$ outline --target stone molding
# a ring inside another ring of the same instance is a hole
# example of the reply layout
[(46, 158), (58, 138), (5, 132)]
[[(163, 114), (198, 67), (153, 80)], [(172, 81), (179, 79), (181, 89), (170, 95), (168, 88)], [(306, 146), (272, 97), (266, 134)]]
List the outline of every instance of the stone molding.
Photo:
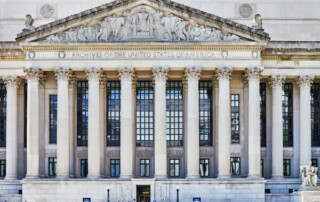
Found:
[(185, 76), (188, 81), (191, 80), (199, 80), (202, 68), (200, 67), (186, 67), (185, 70)]
[(155, 81), (160, 81), (165, 82), (167, 80), (168, 76), (169, 68), (167, 67), (160, 66), (158, 67), (154, 67), (152, 68), (153, 76)]
[(200, 154), (200, 157), (212, 157), (214, 154), (213, 148), (211, 147), (209, 148), (200, 148), (200, 152), (199, 150)]
[(21, 79), (16, 76), (3, 76), (3, 79), (5, 84), (7, 88), (18, 88), (21, 83)]
[(312, 155), (312, 157), (320, 157), (320, 150), (318, 149), (313, 148), (311, 151)]
[(0, 150), (0, 158), (6, 158), (6, 150), (2, 150), (1, 152)]
[(144, 150), (137, 149), (136, 152), (136, 157), (151, 157), (149, 158), (153, 157), (154, 153), (153, 150), (143, 149)]
[(183, 157), (184, 155), (184, 151), (180, 149), (172, 148), (171, 148), (167, 150), (167, 156), (170, 157)]
[(312, 75), (300, 75), (296, 82), (297, 82), (298, 86), (301, 88), (310, 88), (313, 82), (314, 78), (314, 76)]
[(246, 76), (249, 81), (257, 81), (257, 82), (259, 81), (261, 76), (261, 72), (262, 72), (264, 68), (262, 67), (248, 67), (245, 72)]
[(102, 71), (101, 68), (93, 67), (89, 68), (88, 68), (85, 70), (86, 76), (89, 82), (99, 82), (100, 79), (102, 75)]
[(27, 74), (27, 78), (28, 82), (38, 82), (42, 74), (43, 74), (41, 70), (40, 72), (40, 69), (36, 67), (31, 67), (33, 68), (25, 68), (23, 71)]
[(120, 157), (120, 150), (107, 150), (106, 155), (108, 157)]
[(230, 77), (232, 73), (233, 68), (231, 67), (218, 67), (216, 70), (216, 76), (218, 80), (230, 80)]
[(85, 148), (81, 150), (77, 150), (76, 152), (76, 156), (79, 157), (88, 157), (88, 150), (89, 149)]
[(284, 75), (272, 75), (269, 79), (269, 85), (273, 88), (282, 88), (282, 87), (285, 82), (286, 76)]
[(292, 150), (288, 150), (284, 149), (283, 152), (283, 157), (286, 158), (284, 157), (289, 158), (290, 158), (294, 156), (294, 151)]
[(71, 76), (72, 72), (70, 69), (71, 68), (66, 67), (68, 68), (62, 67), (60, 67), (54, 70), (55, 76), (59, 83), (59, 81), (61, 81), (68, 82)]
[(132, 67), (120, 67), (118, 68), (119, 76), (120, 80), (133, 80), (133, 79), (135, 76), (134, 72), (134, 68)]

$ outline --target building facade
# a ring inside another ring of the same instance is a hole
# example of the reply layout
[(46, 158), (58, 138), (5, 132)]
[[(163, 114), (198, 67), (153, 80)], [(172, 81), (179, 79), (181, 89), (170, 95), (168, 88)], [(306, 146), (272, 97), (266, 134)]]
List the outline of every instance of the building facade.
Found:
[[(260, 15), (255, 15), (256, 9), (255, 4), (236, 5), (237, 11), (244, 18), (255, 17), (255, 25), (249, 26), (214, 15), (179, 3), (161, 0), (118, 0), (53, 21), (34, 27), (32, 15), (26, 15), (25, 27), (12, 42), (3, 34), (0, 52), (0, 177), (0, 201), (82, 201), (86, 198), (96, 201), (124, 201), (177, 201), (191, 201), (199, 198), (203, 201), (288, 201), (299, 200), (295, 193), (301, 186), (300, 167), (311, 161), (316, 168), (320, 159), (320, 80), (319, 45), (316, 38), (312, 41), (274, 41), (263, 27)], [(36, 11), (45, 18), (57, 17), (55, 4), (44, 4)]]

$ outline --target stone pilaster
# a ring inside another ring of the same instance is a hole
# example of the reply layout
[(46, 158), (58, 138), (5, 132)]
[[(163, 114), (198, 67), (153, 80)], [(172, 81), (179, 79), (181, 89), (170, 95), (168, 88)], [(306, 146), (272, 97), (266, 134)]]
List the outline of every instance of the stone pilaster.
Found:
[(26, 178), (39, 178), (39, 120), (40, 122), (39, 115), (39, 80), (41, 75), (41, 71), (37, 68), (29, 68), (24, 70), (27, 75), (28, 84), (27, 107), (28, 108), (27, 115), (27, 171)]
[(22, 81), (16, 76), (4, 76), (3, 79), (7, 89), (7, 112), (6, 117), (7, 115), (6, 126), (6, 174), (5, 179), (8, 180), (13, 180), (17, 179), (18, 173), (17, 174), (18, 166), (18, 148), (17, 117), (18, 110), (17, 109), (17, 89)]
[(101, 73), (102, 73), (101, 68), (92, 67), (86, 69), (86, 75), (89, 82), (89, 97), (88, 103), (89, 101), (88, 108), (88, 178), (95, 179), (100, 178), (101, 174), (100, 159), (101, 154), (100, 151), (100, 115), (99, 117), (100, 110), (100, 106), (99, 104), (100, 100), (99, 89)]
[(287, 76), (281, 75), (272, 75), (270, 78), (269, 83), (272, 88), (272, 173), (271, 177), (275, 179), (279, 179), (283, 178), (283, 134), (282, 101), (282, 87), (285, 81), (286, 77)]
[(230, 158), (231, 136), (231, 122), (230, 99), (230, 78), (233, 68), (229, 67), (221, 67), (216, 69), (216, 74), (219, 84), (219, 95), (218, 124), (218, 178), (230, 178)]
[(71, 75), (71, 72), (69, 68), (65, 68), (61, 67), (54, 70), (57, 81), (57, 89), (58, 87), (57, 100), (57, 178), (69, 178), (69, 171), (70, 165), (69, 167), (70, 149), (70, 137), (69, 106), (69, 79)]
[(199, 149), (200, 151), (199, 144), (199, 87), (199, 79), (201, 71), (201, 67), (187, 67), (185, 70), (185, 75), (188, 82), (188, 95), (187, 100), (188, 98), (187, 113), (188, 114), (187, 121), (187, 130), (186, 147), (187, 169), (187, 178), (200, 178), (199, 171)]
[(135, 138), (133, 128), (133, 124), (134, 119), (133, 112), (133, 105), (132, 82), (134, 75), (134, 68), (130, 67), (121, 67), (118, 69), (119, 75), (121, 82), (121, 115), (120, 136), (121, 134), (120, 141), (120, 178), (129, 178), (133, 177), (133, 172), (135, 148)]
[(310, 75), (302, 75), (298, 78), (297, 83), (300, 88), (300, 166), (307, 165), (308, 165), (309, 160), (310, 162), (312, 157), (311, 154), (311, 106), (311, 102), (310, 89), (313, 82), (314, 76)]
[(100, 146), (100, 171), (101, 177), (104, 177), (106, 172), (105, 171), (105, 158), (106, 138), (106, 94), (106, 79), (105, 75), (101, 75), (99, 87), (99, 95), (100, 100), (99, 101), (99, 105), (100, 113), (99, 111), (100, 121), (100, 134), (99, 138)]
[(166, 133), (166, 83), (168, 71), (168, 67), (156, 67), (152, 69), (155, 82), (155, 107), (154, 105), (155, 113), (154, 123), (155, 125), (154, 135), (155, 165), (155, 178), (167, 178), (167, 156)]
[(249, 170), (248, 177), (257, 178), (261, 177), (260, 170), (260, 113), (260, 74), (263, 68), (259, 67), (249, 67), (246, 71), (246, 76), (248, 80), (249, 90), (249, 96), (248, 101), (249, 99), (248, 112), (249, 110), (248, 117), (248, 157), (249, 167), (248, 165)]
[(75, 109), (76, 95), (76, 91), (77, 81), (75, 75), (71, 75), (69, 81), (69, 129), (70, 133), (69, 138), (70, 136), (69, 145), (70, 156), (69, 159), (69, 171), (70, 169), (69, 175), (72, 179), (75, 175), (75, 171), (76, 165), (75, 159), (76, 161), (75, 153), (76, 145), (77, 141), (75, 131), (76, 126), (75, 121), (75, 114), (76, 110)]

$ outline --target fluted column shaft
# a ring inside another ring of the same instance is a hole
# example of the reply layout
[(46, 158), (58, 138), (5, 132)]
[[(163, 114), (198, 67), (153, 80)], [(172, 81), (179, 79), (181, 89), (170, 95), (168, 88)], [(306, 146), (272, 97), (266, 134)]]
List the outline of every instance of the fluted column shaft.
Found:
[(166, 134), (166, 83), (168, 68), (166, 67), (157, 67), (153, 69), (155, 84), (155, 107), (154, 105), (155, 113), (155, 135), (154, 139), (155, 143), (154, 142), (155, 158), (155, 178), (167, 178), (167, 157)]
[(69, 173), (70, 143), (70, 138), (69, 105), (69, 82), (70, 72), (69, 68), (57, 68), (55, 71), (55, 75), (57, 79), (57, 87), (58, 91), (57, 102), (57, 178), (69, 178)]
[(100, 100), (99, 89), (101, 72), (101, 68), (87, 68), (86, 71), (86, 75), (89, 82), (88, 105), (88, 177), (93, 179), (100, 178), (100, 144), (100, 118), (99, 114), (100, 108), (99, 102)]
[(298, 81), (297, 82), (300, 88), (300, 166), (307, 165), (311, 160), (311, 128), (311, 105), (310, 88), (314, 78), (314, 76), (308, 75), (302, 75), (304, 76), (300, 76)]
[(217, 68), (217, 76), (219, 83), (219, 94), (218, 123), (218, 178), (230, 178), (230, 158), (231, 136), (231, 125), (230, 102), (230, 77), (232, 68), (226, 67), (221, 68)]
[(199, 171), (199, 161), (200, 163), (199, 151), (200, 147), (199, 146), (199, 97), (199, 79), (201, 68), (199, 67), (187, 67), (185, 71), (186, 75), (186, 78), (188, 82), (188, 93), (187, 100), (188, 98), (187, 113), (188, 114), (187, 121), (187, 136), (186, 143), (187, 143), (186, 147), (187, 159), (187, 178), (200, 178)]
[(248, 176), (252, 178), (257, 178), (261, 176), (260, 171), (260, 114), (260, 78), (260, 74), (263, 68), (257, 67), (251, 67), (247, 69), (246, 75), (248, 79), (249, 89), (249, 105), (248, 111), (249, 109), (248, 124), (248, 149), (249, 171)]
[(120, 178), (129, 178), (133, 177), (134, 153), (135, 155), (134, 148), (135, 140), (133, 128), (133, 109), (132, 102), (133, 104), (132, 83), (134, 69), (130, 67), (122, 67), (118, 69), (119, 73), (119, 76), (121, 80), (121, 113), (120, 136), (121, 134), (120, 141)]
[(283, 131), (282, 98), (282, 87), (286, 77), (282, 75), (273, 75), (270, 79), (270, 84), (272, 88), (272, 178), (276, 179), (280, 179), (283, 178)]
[(24, 70), (27, 74), (28, 84), (27, 107), (28, 108), (27, 115), (27, 173), (26, 178), (39, 178), (39, 114), (39, 79), (40, 73), (39, 68), (29, 68)]
[(7, 88), (7, 100), (6, 129), (6, 174), (5, 179), (8, 180), (13, 180), (17, 179), (18, 173), (17, 175), (18, 164), (18, 160), (17, 162), (18, 156), (17, 154), (18, 150), (18, 145), (17, 122), (17, 89), (20, 83), (20, 79), (15, 76), (7, 76), (3, 78)]

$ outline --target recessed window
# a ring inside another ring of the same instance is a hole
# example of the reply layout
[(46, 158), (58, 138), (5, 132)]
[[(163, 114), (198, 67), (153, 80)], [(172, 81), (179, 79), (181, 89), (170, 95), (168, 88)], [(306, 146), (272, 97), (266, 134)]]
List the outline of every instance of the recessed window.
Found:
[(231, 157), (231, 162), (230, 167), (231, 171), (231, 175), (239, 175), (241, 174), (240, 169), (240, 164), (241, 166), (240, 161), (240, 157)]
[(200, 176), (203, 177), (208, 177), (209, 175), (209, 159), (200, 159)]
[(167, 81), (166, 94), (166, 122), (167, 146), (183, 146), (183, 89), (182, 82), (180, 81), (169, 81), (168, 83)]
[(49, 163), (49, 176), (56, 176), (56, 170), (57, 162), (57, 158), (53, 157), (49, 157), (48, 159)]
[(312, 159), (312, 166), (317, 167), (318, 167), (318, 160), (316, 159)]
[(153, 107), (154, 109), (153, 90), (153, 86), (151, 81), (139, 81), (137, 82), (136, 93), (136, 145), (139, 146), (152, 147), (154, 143), (154, 112)]
[(27, 145), (27, 91), (28, 87), (27, 85), (29, 84), (25, 83), (24, 86), (24, 147), (28, 146)]
[(283, 87), (282, 94), (282, 100), (283, 120), (283, 146), (286, 147), (292, 147), (293, 145), (293, 87), (292, 83), (285, 83)]
[(6, 160), (0, 160), (0, 177), (5, 177), (6, 175)]
[(290, 159), (284, 159), (283, 162), (283, 175), (286, 176), (290, 176), (291, 174), (291, 164)]
[(232, 94), (231, 97), (231, 143), (240, 143), (240, 99), (240, 95), (238, 94)]
[(78, 82), (77, 83), (77, 146), (87, 146), (88, 144), (88, 82), (86, 81), (80, 81)]
[(314, 83), (311, 88), (311, 136), (312, 146), (315, 147), (319, 147), (320, 145), (320, 92), (319, 83)]
[(140, 162), (140, 176), (143, 177), (149, 177), (150, 175), (150, 160), (148, 159), (141, 159)]
[(263, 178), (264, 175), (264, 161), (262, 158), (260, 161), (260, 173)]
[(200, 146), (212, 146), (213, 143), (212, 138), (212, 82), (210, 81), (200, 81), (199, 84), (199, 122), (200, 142)]
[(119, 177), (120, 175), (120, 160), (118, 159), (111, 159), (110, 162), (110, 176), (113, 177)]
[(180, 175), (180, 160), (178, 159), (170, 159), (169, 162), (170, 162), (169, 165), (169, 173), (170, 177), (179, 177)]
[(6, 86), (4, 84), (0, 84), (0, 147), (6, 147), (6, 113), (7, 97)]
[(81, 170), (80, 168), (81, 171), (80, 176), (83, 177), (87, 177), (88, 171), (88, 160), (86, 159), (81, 159)]
[(52, 144), (56, 144), (57, 142), (57, 95), (50, 95), (49, 110), (49, 128), (50, 132), (49, 143)]
[(260, 83), (260, 143), (261, 147), (266, 147), (266, 83)]
[(107, 146), (120, 146), (120, 130), (121, 110), (121, 85), (119, 81), (108, 81), (107, 84)]

